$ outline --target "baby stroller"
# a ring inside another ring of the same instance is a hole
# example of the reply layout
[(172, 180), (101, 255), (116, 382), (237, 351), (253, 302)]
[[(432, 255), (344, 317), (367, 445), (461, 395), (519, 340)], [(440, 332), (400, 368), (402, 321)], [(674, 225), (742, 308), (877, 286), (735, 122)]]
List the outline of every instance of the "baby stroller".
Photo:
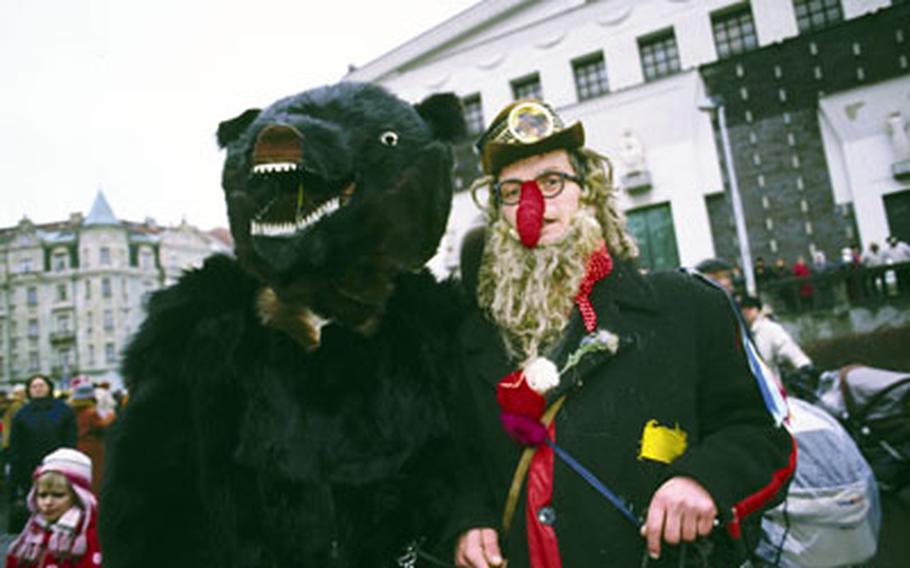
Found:
[(814, 402), (838, 418), (856, 442), (860, 450), (873, 469), (880, 488), (883, 492), (897, 492), (910, 483), (910, 374), (856, 365), (820, 374)]
[(872, 559), (876, 553), (881, 522), (881, 509), (873, 473), (850, 436), (835, 418), (820, 408), (792, 396), (789, 400), (790, 412), (790, 427), (798, 446), (797, 467), (784, 502), (762, 515), (762, 537), (755, 551), (757, 557), (755, 565), (763, 567), (803, 568), (827, 568), (857, 566)]

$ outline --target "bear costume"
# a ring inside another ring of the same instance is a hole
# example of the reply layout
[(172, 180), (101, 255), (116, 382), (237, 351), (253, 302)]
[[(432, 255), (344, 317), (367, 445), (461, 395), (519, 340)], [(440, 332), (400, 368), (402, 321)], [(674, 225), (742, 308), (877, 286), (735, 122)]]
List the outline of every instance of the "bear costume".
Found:
[(237, 257), (215, 256), (149, 301), (148, 317), (126, 351), (123, 368), (131, 399), (108, 438), (108, 461), (103, 484), (100, 524), (105, 568), (182, 567), (351, 567), (412, 565), (410, 557), (400, 560), (410, 542), (431, 545), (450, 509), (456, 470), (446, 410), (450, 389), (445, 376), (450, 339), (457, 325), (462, 303), (454, 283), (437, 283), (423, 265), (435, 252), (446, 225), (452, 195), (450, 142), (463, 135), (464, 124), (456, 96), (436, 95), (412, 106), (376, 86), (343, 82), (282, 99), (261, 111), (252, 109), (218, 127), (218, 141), (227, 152), (222, 179)]

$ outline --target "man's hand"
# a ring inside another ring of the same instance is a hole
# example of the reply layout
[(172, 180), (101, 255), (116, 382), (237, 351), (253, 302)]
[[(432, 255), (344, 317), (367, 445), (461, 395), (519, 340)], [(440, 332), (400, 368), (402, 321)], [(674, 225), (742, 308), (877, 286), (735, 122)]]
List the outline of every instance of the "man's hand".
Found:
[(654, 495), (649, 506), (647, 519), (641, 530), (641, 535), (646, 538), (649, 555), (654, 559), (660, 558), (661, 539), (674, 545), (682, 541), (693, 542), (698, 536), (707, 536), (712, 530), (717, 513), (716, 507), (712, 498), (704, 488), (693, 479), (685, 477), (674, 477), (665, 482)]
[(489, 528), (473, 528), (462, 534), (457, 543), (455, 554), (455, 565), (460, 568), (490, 568), (504, 565), (498, 544), (498, 536), (496, 530)]

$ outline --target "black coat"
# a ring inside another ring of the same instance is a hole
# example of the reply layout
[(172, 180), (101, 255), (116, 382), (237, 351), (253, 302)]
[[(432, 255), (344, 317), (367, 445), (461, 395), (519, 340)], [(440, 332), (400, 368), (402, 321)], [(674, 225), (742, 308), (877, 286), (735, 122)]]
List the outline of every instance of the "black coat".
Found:
[(454, 296), (425, 272), (399, 277), (380, 329), (369, 339), (333, 324), (323, 327), (321, 347), (308, 354), (285, 334), (260, 325), (254, 306), (258, 285), (229, 258), (213, 257), (199, 270), (186, 274), (176, 286), (153, 295), (147, 319), (126, 353), (124, 371), (130, 385), (130, 400), (107, 438), (107, 462), (102, 491), (100, 525), (106, 568), (181, 567), (353, 567), (390, 565), (409, 539), (429, 533), (449, 511), (452, 471), (443, 403), (446, 387), (440, 368), (459, 310)]
[(15, 493), (22, 495), (28, 491), (32, 483), (32, 473), (46, 455), (61, 447), (76, 448), (77, 430), (75, 417), (71, 408), (65, 403), (52, 397), (29, 400), (16, 414), (12, 421), (9, 451), (10, 473)]
[[(618, 262), (612, 274), (597, 284), (590, 297), (598, 315), (598, 326), (622, 337), (620, 350), (612, 357), (604, 353), (585, 356), (577, 371), (562, 378), (559, 390), (569, 394), (556, 419), (556, 441), (631, 506), (634, 513), (645, 517), (650, 498), (661, 483), (678, 474), (694, 478), (712, 494), (722, 519), (729, 520), (734, 503), (770, 484), (775, 471), (787, 468), (793, 441), (784, 429), (774, 426), (739, 343), (735, 316), (723, 292), (683, 272), (643, 275)], [(460, 405), (467, 414), (462, 423), (472, 425), (458, 436), (466, 442), (464, 460), (474, 464), (476, 475), (467, 477), (453, 532), (479, 526), (499, 527), (505, 499), (521, 449), (506, 436), (499, 423), (495, 389), (497, 382), (515, 367), (507, 359), (493, 325), (477, 311), (466, 320), (461, 333), (460, 382), (467, 389)], [(555, 528), (564, 567), (639, 566), (645, 548), (637, 529), (575, 472), (556, 458), (554, 469)], [(644, 426), (651, 419), (671, 428), (678, 424), (688, 437), (687, 451), (670, 465), (638, 458)], [(510, 534), (505, 537), (504, 552), (512, 567), (528, 566), (523, 491)], [(552, 355), (559, 369), (586, 332), (576, 308), (563, 339)], [(721, 547), (714, 557), (714, 566), (732, 566), (729, 555), (743, 550), (718, 529), (713, 538)], [(651, 566), (677, 566), (672, 550)]]

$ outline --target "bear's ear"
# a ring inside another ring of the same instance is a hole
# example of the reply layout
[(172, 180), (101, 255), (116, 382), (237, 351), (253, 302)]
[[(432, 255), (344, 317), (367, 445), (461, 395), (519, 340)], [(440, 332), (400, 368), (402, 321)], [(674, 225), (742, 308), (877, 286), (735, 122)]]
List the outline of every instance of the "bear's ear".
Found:
[(233, 141), (256, 119), (261, 112), (261, 109), (248, 109), (240, 115), (232, 119), (221, 122), (218, 127), (217, 134), (217, 139), (219, 147), (223, 148), (228, 144)]
[(433, 94), (414, 106), (420, 115), (430, 126), (436, 138), (449, 142), (457, 141), (466, 135), (466, 127), (459, 99), (453, 93)]

